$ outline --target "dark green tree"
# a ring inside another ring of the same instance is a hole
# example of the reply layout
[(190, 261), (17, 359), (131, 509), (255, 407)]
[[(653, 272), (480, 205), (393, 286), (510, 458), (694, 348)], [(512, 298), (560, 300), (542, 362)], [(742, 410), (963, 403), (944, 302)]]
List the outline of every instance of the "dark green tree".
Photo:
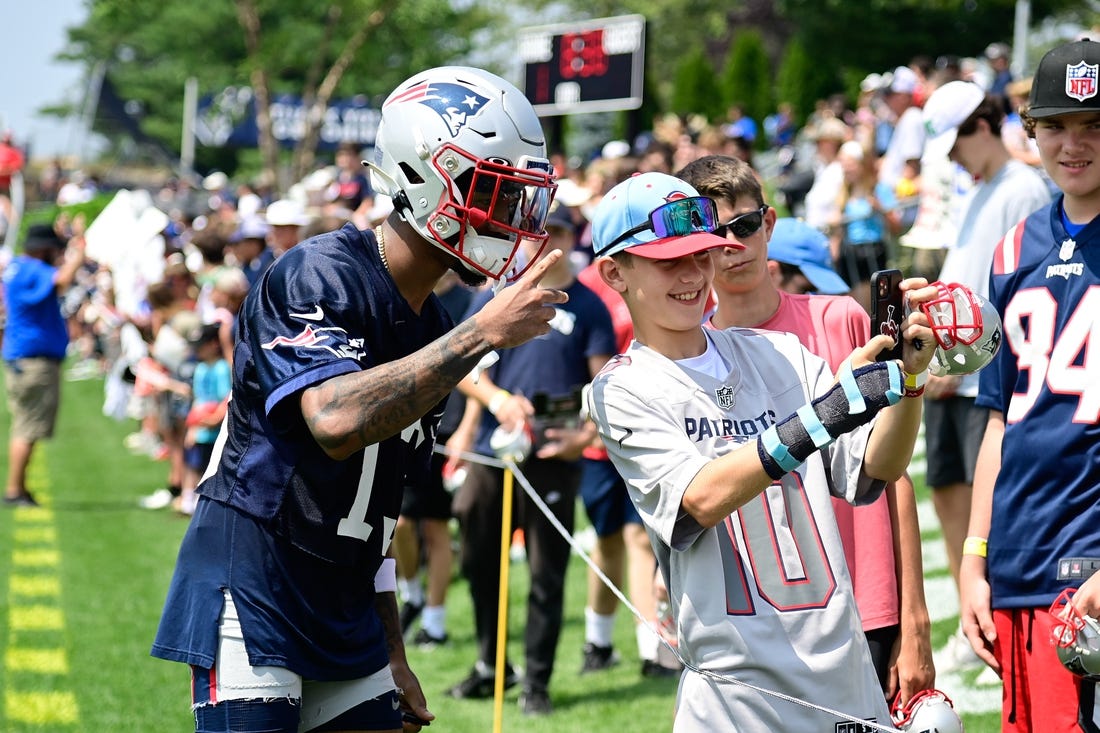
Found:
[[(293, 0), (190, 0), (91, 0), (87, 22), (69, 30), (69, 48), (64, 58), (85, 63), (90, 70), (104, 64), (106, 79), (128, 105), (141, 110), (141, 131), (174, 152), (180, 149), (184, 81), (191, 76), (197, 79), (201, 94), (217, 93), (228, 87), (251, 86), (258, 101), (262, 168), (289, 181), (312, 166), (324, 111), (333, 99), (364, 95), (378, 102), (393, 86), (418, 69), (458, 61), (468, 54), (473, 31), (488, 24), (487, 10), (476, 2), (458, 5), (444, 0), (419, 0), (414, 3), (399, 3), (394, 0), (331, 0), (321, 3), (300, 3)], [(269, 99), (283, 92), (303, 97), (309, 109), (304, 138), (291, 155), (279, 150), (270, 134), (270, 120), (265, 111)], [(199, 147), (196, 168), (218, 166), (232, 172), (236, 164), (235, 153)]]
[[(745, 29), (737, 32), (722, 73), (721, 86), (726, 106), (740, 105), (745, 115), (752, 118), (760, 125), (765, 117), (775, 110), (775, 80), (774, 67), (765, 51), (761, 35), (753, 29)], [(762, 133), (757, 139), (758, 143), (765, 143)]]
[(719, 119), (724, 111), (723, 96), (713, 67), (701, 47), (697, 47), (683, 56), (676, 68), (670, 103), (671, 111), (683, 116), (690, 114), (701, 114), (713, 121)]

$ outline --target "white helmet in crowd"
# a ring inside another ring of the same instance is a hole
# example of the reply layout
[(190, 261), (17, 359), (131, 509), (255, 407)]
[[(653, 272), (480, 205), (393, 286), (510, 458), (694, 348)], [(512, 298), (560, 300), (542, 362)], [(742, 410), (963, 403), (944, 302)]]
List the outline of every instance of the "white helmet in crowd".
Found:
[(931, 373), (936, 376), (973, 374), (986, 366), (996, 355), (1003, 339), (1001, 319), (992, 305), (964, 284), (936, 282), (930, 284), (940, 290), (936, 299), (921, 304), (920, 308), (927, 316), (937, 344), (936, 352), (929, 367)]
[(374, 161), (368, 162), (374, 190), (391, 197), (399, 215), (429, 241), (461, 260), (468, 268), (495, 279), (513, 269), (521, 240), (531, 240), (544, 245), (548, 237), (544, 225), (555, 189), (552, 168), (546, 156), (545, 139), (539, 119), (523, 93), (502, 78), (482, 70), (468, 67), (442, 67), (418, 73), (397, 87), (383, 103)]
[(964, 729), (963, 724), (950, 699), (941, 691), (934, 689), (927, 689), (919, 692), (911, 697), (904, 706), (897, 706), (896, 701), (891, 707), (891, 713), (895, 724), (899, 730), (909, 733), (963, 733)]
[(1056, 619), (1052, 631), (1052, 642), (1062, 664), (1073, 674), (1100, 681), (1100, 624), (1095, 618), (1081, 613), (1071, 602), (1076, 589), (1070, 588), (1063, 591), (1050, 607), (1050, 614)]

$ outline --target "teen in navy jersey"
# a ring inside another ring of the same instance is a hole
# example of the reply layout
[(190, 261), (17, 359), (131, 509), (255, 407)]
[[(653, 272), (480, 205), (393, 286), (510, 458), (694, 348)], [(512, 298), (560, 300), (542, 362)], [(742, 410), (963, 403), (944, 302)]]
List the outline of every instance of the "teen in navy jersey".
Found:
[(975, 651), (1004, 678), (1002, 725), (1004, 731), (1099, 731), (1100, 721), (1096, 681), (1077, 678), (1062, 667), (1050, 641), (1056, 618), (1048, 610), (1063, 588), (1085, 584), (1072, 602), (1083, 613), (1100, 616), (1100, 577), (1086, 582), (1088, 559), (1100, 560), (1100, 362), (1090, 356), (1100, 305), (1100, 99), (1096, 72), (1100, 66), (1100, 43), (1080, 41), (1055, 48), (1042, 59), (1034, 79), (1025, 125), (1037, 142), (1044, 168), (1063, 194), (1009, 230), (994, 253), (988, 298), (1002, 316), (1006, 344), (981, 376), (977, 405), (991, 410), (975, 473), (969, 530), (960, 570), (963, 627)]
[(415, 730), (434, 717), (406, 660), (394, 595), (395, 579), (389, 548), (404, 486), (424, 480), (446, 394), (492, 349), (512, 347), (547, 332), (554, 304), (565, 302), (565, 293), (539, 286), (539, 279), (561, 255), (548, 255), (456, 329), (431, 290), (449, 268), (472, 284), (509, 273), (522, 239), (545, 242), (544, 222), (554, 190), (539, 120), (521, 92), (500, 78), (474, 68), (444, 67), (417, 74), (398, 88), (383, 105), (372, 171), (376, 188), (395, 199), (395, 212), (373, 232), (348, 227), (313, 238), (284, 254), (263, 276), (242, 306), (235, 351), (231, 401), (176, 567), (152, 654), (191, 665), (196, 731), (402, 730)]

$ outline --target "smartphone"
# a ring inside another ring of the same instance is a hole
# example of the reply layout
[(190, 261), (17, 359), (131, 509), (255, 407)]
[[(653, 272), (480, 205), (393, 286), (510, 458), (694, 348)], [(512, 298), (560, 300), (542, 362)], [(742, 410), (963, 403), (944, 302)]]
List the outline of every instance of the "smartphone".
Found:
[(870, 283), (872, 299), (870, 338), (881, 334), (889, 335), (894, 341), (894, 347), (882, 350), (877, 356), (875, 360), (882, 361), (902, 358), (902, 342), (900, 334), (904, 313), (903, 297), (900, 287), (902, 276), (901, 270), (889, 269), (873, 272)]
[(431, 721), (421, 719), (416, 715), (409, 711), (404, 711), (402, 715), (403, 721), (424, 727), (431, 725)]

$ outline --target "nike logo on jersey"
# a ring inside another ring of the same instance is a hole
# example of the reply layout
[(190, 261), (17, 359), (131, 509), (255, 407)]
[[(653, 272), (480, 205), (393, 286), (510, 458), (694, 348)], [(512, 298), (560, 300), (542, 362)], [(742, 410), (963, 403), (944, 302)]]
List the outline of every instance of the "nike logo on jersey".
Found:
[(292, 318), (300, 319), (310, 321), (320, 321), (324, 319), (324, 311), (320, 305), (316, 305), (314, 311), (309, 313), (287, 313)]

